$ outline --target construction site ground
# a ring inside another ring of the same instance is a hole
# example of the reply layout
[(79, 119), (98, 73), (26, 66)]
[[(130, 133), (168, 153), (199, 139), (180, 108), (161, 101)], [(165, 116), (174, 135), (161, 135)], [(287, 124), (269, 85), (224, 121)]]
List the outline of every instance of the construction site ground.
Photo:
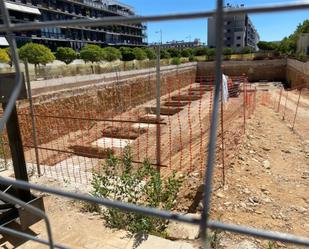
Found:
[[(278, 114), (271, 107), (258, 104), (256, 111), (247, 122), (246, 133), (242, 143), (238, 143), (235, 147), (227, 146), (227, 156), (226, 185), (222, 186), (221, 175), (222, 165), (219, 161), (215, 173), (215, 178), (211, 209), (211, 219), (215, 220), (258, 228), (273, 230), (305, 236), (309, 236), (309, 146), (308, 141), (292, 130), (286, 120), (282, 120), (282, 113)], [(152, 242), (147, 240), (140, 244), (135, 244), (141, 242), (124, 231), (113, 230), (105, 227), (104, 221), (99, 215), (83, 211), (80, 203), (53, 196), (46, 195), (44, 199), (47, 213), (51, 221), (55, 241), (59, 242), (74, 248), (84, 248), (88, 249), (103, 248), (199, 248), (198, 240), (186, 241), (171, 241), (151, 236)], [(216, 238), (217, 248), (247, 249), (296, 248), (301, 247), (278, 243), (269, 248), (269, 241), (223, 232)], [(16, 239), (4, 237), (0, 241), (1, 248), (46, 248), (30, 241), (20, 245)], [(46, 185), (57, 187), (61, 186), (67, 190), (76, 191), (68, 184), (42, 177), (38, 179), (33, 177), (32, 182), (37, 182)], [(44, 222), (42, 221), (31, 227), (32, 232), (36, 234), (41, 238), (47, 238)], [(202, 184), (201, 176), (188, 174), (191, 177), (196, 177), (196, 185)], [(196, 187), (192, 187), (185, 193), (181, 192), (182, 195), (195, 196), (189, 191), (196, 191)], [(307, 126), (301, 122), (307, 121), (300, 116), (297, 121), (298, 127)], [(308, 96), (304, 94), (303, 98), (305, 102), (309, 100)], [(197, 205), (198, 213), (202, 205)], [(180, 203), (184, 196), (179, 196)], [(293, 105), (295, 96), (292, 101), (288, 101)]]
[[(259, 106), (255, 113), (249, 121), (244, 142), (240, 147), (239, 151), (235, 151), (235, 156), (227, 171), (225, 187), (213, 193), (213, 204), (211, 209), (212, 219), (218, 219), (224, 222), (250, 226), (256, 228), (274, 230), (309, 237), (309, 146), (308, 142), (300, 138), (298, 134), (294, 133), (281, 118), (281, 116), (268, 107)], [(225, 233), (221, 235), (220, 248), (233, 248), (232, 245), (245, 239), (245, 237)], [(258, 239), (253, 240), (258, 248), (268, 248), (268, 242)], [(273, 248), (300, 248), (300, 246), (285, 245), (281, 243), (277, 243)], [(247, 241), (253, 239), (247, 237)]]

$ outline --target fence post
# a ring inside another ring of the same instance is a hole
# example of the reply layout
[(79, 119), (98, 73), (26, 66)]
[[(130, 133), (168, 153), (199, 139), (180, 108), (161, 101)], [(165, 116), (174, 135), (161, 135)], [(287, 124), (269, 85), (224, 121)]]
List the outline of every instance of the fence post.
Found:
[(257, 101), (257, 93), (256, 95), (257, 91), (257, 87), (255, 87), (254, 96), (254, 111), (256, 111)]
[(35, 115), (33, 105), (32, 94), (30, 82), (30, 78), (28, 65), (28, 61), (26, 58), (24, 61), (25, 68), (26, 82), (28, 94), (30, 111), (31, 121), (32, 125), (33, 141), (35, 153), (36, 162), (37, 166), (37, 170), (38, 176), (41, 176), (41, 172), (40, 165), (38, 149), (37, 138), (36, 128), (35, 119)]
[(292, 130), (294, 130), (296, 119), (299, 105), (301, 94), (302, 88), (300, 88), (299, 93), (298, 101), (297, 104), (294, 117), (292, 128)]
[(244, 109), (243, 107), (244, 117), (244, 135), (246, 132), (246, 81), (245, 74), (243, 74), (243, 105)]
[(290, 92), (287, 91), (285, 103), (283, 115), (282, 119), (285, 120), (285, 116), (287, 105), (288, 97), (288, 93)]
[(156, 123), (157, 121), (156, 128), (156, 160), (157, 168), (158, 172), (160, 172), (161, 158), (161, 133), (160, 120), (161, 122), (160, 111), (161, 108), (160, 103), (160, 58), (160, 45), (158, 45), (157, 48), (157, 55), (156, 74)]
[(222, 151), (222, 175), (223, 187), (225, 184), (225, 155), (224, 138), (224, 115), (223, 111), (224, 106), (223, 101), (223, 81), (222, 79), (221, 86), (221, 133)]
[(278, 103), (277, 112), (279, 113), (281, 101), (283, 89), (283, 87), (281, 87), (280, 92), (279, 100)]

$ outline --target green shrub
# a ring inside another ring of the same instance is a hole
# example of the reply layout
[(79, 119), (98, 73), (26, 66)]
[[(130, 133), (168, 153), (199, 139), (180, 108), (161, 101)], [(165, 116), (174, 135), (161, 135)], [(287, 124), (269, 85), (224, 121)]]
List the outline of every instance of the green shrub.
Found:
[[(133, 169), (132, 155), (129, 147), (126, 147), (121, 159), (112, 155), (111, 154), (102, 168), (101, 173), (95, 173), (92, 182), (93, 191), (92, 195), (101, 198), (106, 198), (154, 208), (159, 208), (167, 210), (171, 210), (174, 206), (178, 191), (181, 185), (181, 180), (175, 177), (175, 173), (171, 176), (165, 179), (161, 178), (159, 172), (148, 163), (147, 159), (139, 169)], [(133, 233), (160, 233), (164, 230), (165, 222), (159, 218), (146, 216), (142, 214), (124, 212), (114, 208), (109, 208), (104, 210), (102, 214), (108, 225), (114, 228), (125, 229)]]
[(160, 52), (160, 58), (163, 59), (169, 59), (171, 56), (169, 52), (165, 49), (161, 49)]
[(85, 62), (89, 62), (89, 61), (93, 63), (96, 62), (98, 62), (104, 59), (104, 53), (100, 46), (96, 45), (88, 44), (81, 49), (80, 54), (80, 58), (84, 60)]
[(214, 60), (214, 59), (216, 52), (214, 48), (210, 48), (212, 49), (208, 49), (207, 52), (207, 56), (208, 60)]
[(3, 63), (8, 63), (10, 62), (10, 58), (6, 50), (7, 49), (0, 49), (0, 62)]
[(69, 64), (77, 58), (77, 56), (76, 51), (69, 47), (58, 47), (56, 53), (56, 58), (61, 61), (62, 61), (67, 64)]
[(254, 52), (252, 50), (254, 49), (250, 48), (252, 47), (246, 46), (241, 50), (241, 53), (246, 54)]
[(132, 48), (125, 47), (121, 47), (120, 50), (120, 51), (122, 55), (122, 60), (125, 61), (131, 61), (135, 59), (135, 55)]
[(156, 58), (156, 53), (154, 49), (150, 48), (145, 48), (144, 50), (146, 54), (148, 59), (151, 60), (157, 59)]
[(188, 48), (181, 51), (181, 56), (184, 57), (188, 57), (192, 56), (193, 52), (192, 49)]
[(29, 63), (37, 65), (40, 64), (46, 65), (46, 64), (55, 60), (55, 57), (49, 48), (41, 44), (32, 43), (28, 43), (24, 45), (19, 49), (19, 55), (21, 59), (23, 59), (27, 58)]
[(196, 57), (192, 55), (189, 56), (189, 61), (192, 62), (197, 61)]
[(134, 48), (133, 51), (134, 55), (136, 60), (143, 60), (147, 59), (147, 55), (145, 51), (143, 49), (139, 48)]
[(107, 47), (103, 49), (104, 53), (104, 59), (107, 61), (112, 62), (110, 61), (120, 60), (122, 57), (121, 53), (117, 48), (111, 47)]
[(194, 48), (193, 51), (193, 55), (198, 56), (207, 55), (209, 49), (206, 47), (196, 47), (198, 48)]
[(181, 51), (179, 49), (175, 48), (171, 48), (167, 49), (167, 50), (171, 57), (180, 57), (181, 53)]
[(174, 57), (173, 59), (172, 57), (171, 64), (173, 65), (177, 65), (181, 64), (181, 61), (179, 57)]
[(233, 53), (233, 49), (228, 47), (225, 47), (223, 50), (223, 54), (226, 55), (231, 55)]

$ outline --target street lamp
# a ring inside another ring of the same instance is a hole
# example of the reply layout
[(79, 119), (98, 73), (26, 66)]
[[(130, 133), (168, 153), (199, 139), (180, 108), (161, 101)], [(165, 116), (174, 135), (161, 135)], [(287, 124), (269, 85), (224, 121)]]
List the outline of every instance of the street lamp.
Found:
[(162, 45), (163, 44), (162, 41), (162, 30), (160, 29), (161, 30), (154, 32), (157, 34), (161, 33), (160, 34), (160, 44)]

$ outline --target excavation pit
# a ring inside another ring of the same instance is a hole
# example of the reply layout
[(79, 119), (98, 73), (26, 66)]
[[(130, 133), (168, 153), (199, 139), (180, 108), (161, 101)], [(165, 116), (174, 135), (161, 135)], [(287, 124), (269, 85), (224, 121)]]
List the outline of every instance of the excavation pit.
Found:
[(187, 105), (190, 103), (187, 101), (168, 101), (164, 103), (164, 106), (173, 107), (182, 107)]
[(95, 158), (103, 159), (108, 158), (111, 153), (113, 154), (114, 152), (111, 148), (113, 147), (108, 147), (106, 146), (102, 148), (99, 148), (102, 146), (91, 146), (96, 144), (91, 143), (93, 144), (91, 145), (74, 145), (69, 147), (73, 152), (76, 155), (84, 157)]
[[(167, 107), (161, 107), (160, 110), (160, 114), (162, 115), (166, 115), (170, 116), (175, 114), (183, 110), (183, 108)], [(149, 113), (155, 113), (156, 111), (156, 107), (146, 107), (146, 111)]]
[(104, 149), (120, 149), (124, 148), (129, 145), (135, 140), (131, 139), (114, 138), (108, 137), (103, 137), (93, 142), (91, 145), (95, 146), (101, 149), (103, 148)]
[(174, 101), (193, 101), (201, 99), (203, 97), (196, 95), (189, 95), (181, 94), (183, 95), (173, 96), (170, 98)]
[[(156, 124), (157, 122), (157, 116), (154, 114), (147, 114), (138, 118), (139, 122), (144, 123), (148, 128), (148, 124)], [(163, 121), (163, 118), (160, 118), (160, 122)], [(137, 125), (136, 123), (135, 125)]]
[(108, 127), (102, 131), (102, 136), (105, 137), (115, 138), (124, 139), (133, 139), (133, 140), (137, 138), (141, 135), (147, 132), (147, 130), (146, 128), (136, 127), (138, 128), (131, 127), (125, 126), (127, 127), (114, 127), (110, 126)]
[(132, 128), (135, 129), (148, 129), (156, 127), (156, 124), (146, 123), (136, 123), (132, 125)]

